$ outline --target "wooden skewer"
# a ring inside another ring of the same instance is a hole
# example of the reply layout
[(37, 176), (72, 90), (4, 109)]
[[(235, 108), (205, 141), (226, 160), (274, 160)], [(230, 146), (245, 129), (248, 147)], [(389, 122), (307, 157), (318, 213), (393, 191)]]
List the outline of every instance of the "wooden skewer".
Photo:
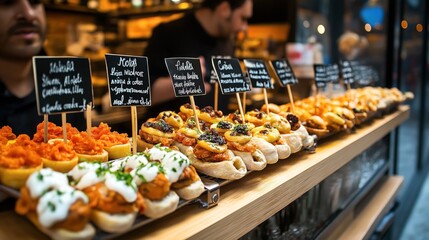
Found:
[(236, 96), (239, 107), (239, 110), (241, 114), (243, 123), (245, 122), (244, 112), (242, 106), (240, 97), (239, 93), (236, 93)]
[(131, 106), (131, 114), (132, 132), (132, 149), (134, 156), (137, 152), (137, 141), (136, 137), (137, 133), (137, 110), (136, 106)]
[(246, 101), (247, 96), (247, 92), (244, 92), (243, 95), (243, 103), (242, 104), (243, 108), (243, 112), (246, 112), (246, 106), (247, 104), (246, 103), (247, 99)]
[(290, 85), (289, 84), (285, 85), (287, 86), (287, 89), (289, 98), (292, 108), (292, 113), (295, 113), (295, 110), (294, 101)]
[(266, 108), (267, 114), (269, 114), (269, 105), (268, 101), (267, 92), (265, 88), (264, 87), (263, 91), (265, 102), (265, 103), (267, 107)]
[(67, 136), (66, 121), (66, 113), (61, 113), (62, 121), (63, 138), (63, 139), (66, 144), (67, 140)]
[(219, 88), (219, 84), (216, 80), (215, 84), (214, 101), (214, 110), (217, 111), (218, 109), (218, 102)]
[(86, 109), (86, 120), (87, 130), (88, 138), (91, 138), (91, 132), (92, 122), (91, 105), (88, 104)]
[(44, 143), (47, 143), (48, 141), (48, 115), (46, 114), (44, 114)]
[(190, 99), (194, 114), (194, 115), (196, 122), (197, 128), (201, 133), (201, 130), (199, 122), (198, 115), (196, 109), (195, 100), (194, 102), (194, 97), (192, 96), (190, 96)]

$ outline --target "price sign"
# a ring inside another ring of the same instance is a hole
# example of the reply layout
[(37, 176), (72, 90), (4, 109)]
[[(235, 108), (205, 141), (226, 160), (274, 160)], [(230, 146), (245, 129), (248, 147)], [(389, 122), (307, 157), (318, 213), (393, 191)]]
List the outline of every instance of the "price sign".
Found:
[(327, 66), (328, 81), (334, 83), (338, 83), (339, 81), (339, 69), (337, 64), (331, 64)]
[(326, 85), (328, 80), (327, 69), (327, 65), (319, 64), (315, 64), (313, 65), (314, 67), (315, 83), (317, 88), (324, 88)]
[(218, 77), (220, 87), (223, 94), (229, 94), (250, 91), (250, 86), (244, 77), (241, 68), (240, 64), (238, 59), (230, 58), (232, 59), (223, 59), (213, 58), (212, 61), (213, 68), (214, 68)]
[(274, 70), (279, 80), (282, 87), (286, 87), (284, 86), (289, 85), (297, 84), (298, 82), (297, 78), (295, 76), (291, 67), (286, 59), (282, 59), (278, 60), (270, 61), (270, 63)]
[(148, 61), (146, 57), (124, 55), (106, 54), (105, 57), (106, 64), (111, 106), (151, 106), (150, 82), (149, 80)]
[(258, 88), (273, 89), (274, 87), (271, 81), (271, 78), (268, 72), (268, 70), (264, 61), (263, 60), (251, 59), (245, 59), (244, 62), (245, 65), (253, 88)]
[(93, 94), (89, 59), (85, 58), (69, 57), (39, 57), (33, 57), (33, 70), (36, 88), (37, 106), (39, 115), (71, 112), (79, 112), (85, 110), (87, 105), (93, 103)]
[(355, 78), (353, 70), (351, 65), (349, 61), (341, 61), (341, 69), (343, 80), (345, 84), (351, 84), (355, 82)]
[(168, 70), (173, 83), (173, 86), (176, 97), (184, 97), (189, 96), (206, 95), (205, 90), (201, 67), (200, 58), (166, 58), (165, 61)]

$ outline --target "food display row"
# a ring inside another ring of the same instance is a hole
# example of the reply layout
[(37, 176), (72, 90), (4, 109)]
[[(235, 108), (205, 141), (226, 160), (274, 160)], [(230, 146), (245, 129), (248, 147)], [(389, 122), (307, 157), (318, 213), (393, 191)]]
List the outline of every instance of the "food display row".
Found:
[[(80, 132), (68, 124), (66, 140), (58, 140), (64, 136), (61, 127), (50, 124), (48, 130), (49, 142), (43, 143), (44, 129), (41, 123), (32, 139), (25, 135), (15, 136), (12, 129), (5, 127), (1, 130), (0, 183), (21, 191), (16, 206), (16, 212), (27, 217), (40, 229), (52, 238), (71, 234), (75, 239), (98, 238), (107, 238), (127, 232), (144, 218), (156, 219), (191, 207), (176, 208), (185, 202), (190, 203), (206, 191), (202, 179), (209, 177), (225, 181), (247, 181), (244, 176), (266, 171), (270, 165), (275, 166), (292, 158), (307, 158), (308, 154), (303, 149), (314, 149), (316, 140), (349, 129), (368, 120), (370, 116), (405, 101), (406, 96), (395, 89), (372, 88), (370, 89), (348, 91), (342, 98), (330, 99), (319, 97), (305, 99), (292, 106), (288, 104), (279, 106), (269, 105), (261, 109), (247, 112), (244, 120), (238, 112), (225, 115), (209, 106), (197, 110), (198, 123), (190, 106), (184, 104), (178, 113), (171, 111), (160, 113), (157, 118), (149, 119), (141, 125), (137, 142), (138, 155), (131, 155), (131, 144), (127, 136), (113, 131), (105, 124), (92, 128), (90, 133)], [(84, 235), (75, 234), (82, 231)]]

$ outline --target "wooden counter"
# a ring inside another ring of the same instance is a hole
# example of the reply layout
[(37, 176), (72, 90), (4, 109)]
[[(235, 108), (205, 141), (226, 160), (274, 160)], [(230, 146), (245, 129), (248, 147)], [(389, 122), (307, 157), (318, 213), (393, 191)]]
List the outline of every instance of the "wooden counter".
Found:
[[(342, 133), (327, 139), (320, 144), (315, 154), (301, 152), (266, 168), (260, 172), (253, 172), (241, 179), (231, 183), (221, 188), (221, 200), (217, 206), (207, 210), (195, 205), (186, 206), (169, 215), (146, 226), (135, 230), (121, 237), (127, 239), (237, 239), (292, 202), (323, 180), (398, 126), (409, 117), (409, 106), (400, 106), (399, 110), (381, 119), (377, 119), (364, 126), (359, 128), (353, 133)], [(11, 211), (0, 213), (0, 240), (12, 236), (21, 236), (30, 240), (34, 233), (40, 235), (28, 221), (24, 220)], [(14, 222), (19, 222), (19, 226), (10, 227)]]

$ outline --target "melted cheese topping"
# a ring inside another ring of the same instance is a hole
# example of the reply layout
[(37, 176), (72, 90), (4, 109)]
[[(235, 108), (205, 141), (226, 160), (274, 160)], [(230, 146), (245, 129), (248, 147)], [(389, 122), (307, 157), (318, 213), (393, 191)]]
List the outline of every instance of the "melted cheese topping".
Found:
[(48, 228), (57, 222), (61, 221), (67, 218), (70, 207), (75, 202), (79, 199), (83, 200), (85, 204), (88, 203), (88, 198), (83, 192), (76, 190), (71, 187), (67, 185), (63, 185), (57, 189), (49, 191), (43, 195), (40, 199), (38, 203), (37, 208), (38, 219), (42, 226)]
[(26, 183), (26, 185), (29, 190), (31, 197), (34, 199), (38, 198), (47, 191), (51, 189), (55, 189), (64, 186), (68, 186), (69, 184), (68, 180), (65, 174), (60, 173), (48, 168), (45, 168), (30, 175)]
[(132, 180), (132, 176), (128, 174), (124, 173), (120, 174), (116, 173), (107, 173), (105, 177), (105, 184), (107, 188), (118, 193), (123, 196), (126, 201), (129, 202), (135, 202), (137, 198), (137, 187), (136, 183)]

